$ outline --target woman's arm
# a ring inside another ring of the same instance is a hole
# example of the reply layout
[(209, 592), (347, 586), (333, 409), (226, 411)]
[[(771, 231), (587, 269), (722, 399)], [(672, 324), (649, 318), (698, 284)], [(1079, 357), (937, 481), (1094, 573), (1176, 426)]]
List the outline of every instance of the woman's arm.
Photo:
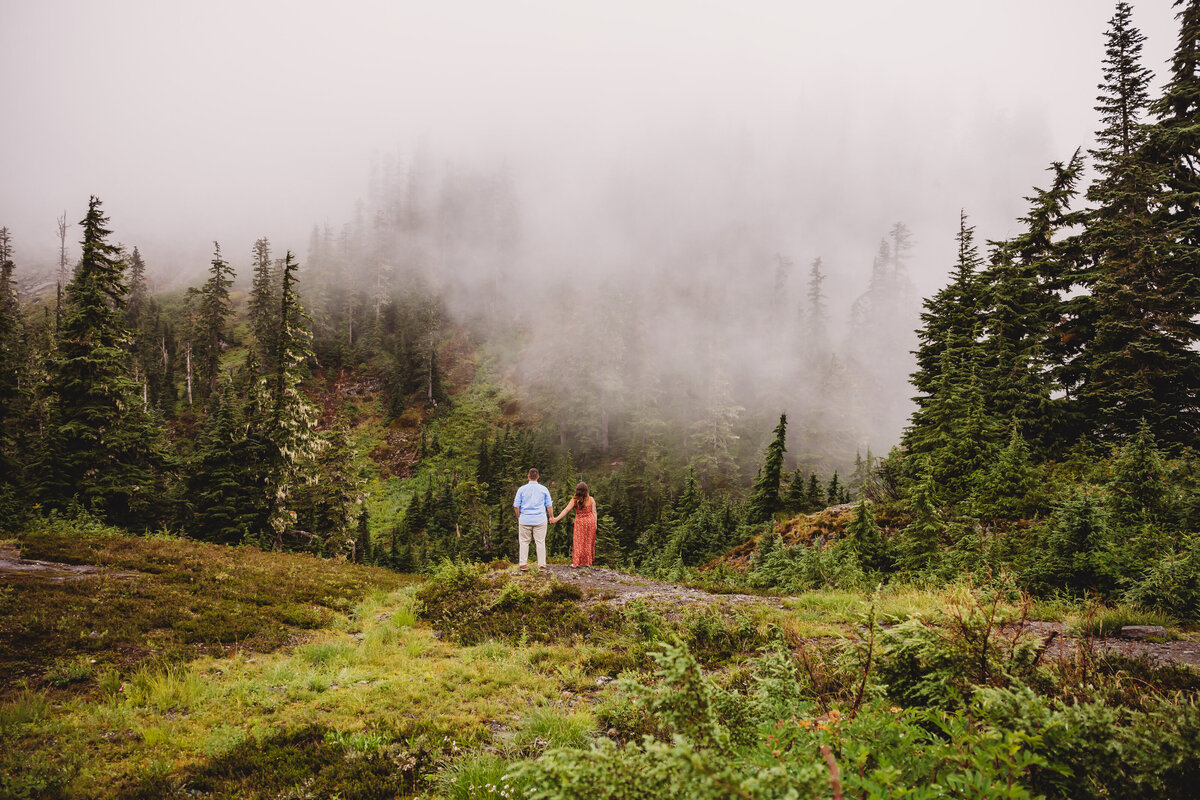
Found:
[(555, 523), (562, 518), (566, 516), (567, 513), (571, 511), (575, 504), (575, 498), (573, 497), (562, 511), (561, 513), (553, 517), (552, 517), (550, 521)]

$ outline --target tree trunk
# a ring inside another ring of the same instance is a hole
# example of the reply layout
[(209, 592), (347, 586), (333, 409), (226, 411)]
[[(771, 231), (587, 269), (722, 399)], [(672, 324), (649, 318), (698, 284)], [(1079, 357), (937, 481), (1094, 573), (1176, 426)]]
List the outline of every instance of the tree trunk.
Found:
[(192, 344), (189, 340), (185, 347), (186, 375), (186, 384), (188, 404), (191, 406), (193, 402), (192, 361), (191, 357), (192, 353)]

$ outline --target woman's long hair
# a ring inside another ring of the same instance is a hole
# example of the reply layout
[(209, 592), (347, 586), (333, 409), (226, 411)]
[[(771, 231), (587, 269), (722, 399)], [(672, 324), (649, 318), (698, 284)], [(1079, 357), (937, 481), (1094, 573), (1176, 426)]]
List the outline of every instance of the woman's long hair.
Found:
[(582, 508), (589, 496), (589, 490), (587, 485), (584, 481), (577, 484), (574, 497), (577, 508)]

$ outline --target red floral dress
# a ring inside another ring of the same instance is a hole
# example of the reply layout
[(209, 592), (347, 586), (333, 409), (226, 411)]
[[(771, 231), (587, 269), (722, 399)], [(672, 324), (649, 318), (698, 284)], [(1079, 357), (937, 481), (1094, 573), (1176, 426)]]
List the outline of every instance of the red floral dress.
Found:
[(596, 507), (594, 499), (590, 497), (582, 504), (576, 503), (573, 534), (573, 566), (590, 566), (594, 563), (597, 526)]

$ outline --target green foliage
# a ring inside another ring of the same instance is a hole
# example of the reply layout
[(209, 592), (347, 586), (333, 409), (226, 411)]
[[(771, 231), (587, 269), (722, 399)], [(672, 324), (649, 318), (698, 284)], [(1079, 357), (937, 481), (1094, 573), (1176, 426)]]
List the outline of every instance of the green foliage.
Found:
[(918, 619), (911, 619), (885, 631), (882, 640), (883, 649), (879, 657), (877, 676), (889, 696), (901, 704), (938, 708), (961, 708), (980, 686), (1008, 686), (1012, 682), (1031, 677), (1036, 664), (1037, 648), (1032, 638), (1023, 636), (1021, 630), (1003, 630), (994, 615), (995, 607), (979, 607), (971, 603), (965, 608), (957, 608), (947, 625), (930, 625)]
[(1132, 585), (1125, 598), (1131, 603), (1166, 613), (1188, 621), (1200, 621), (1200, 536), (1193, 535), (1183, 542), (1179, 549), (1165, 553), (1150, 565), (1143, 576)]
[(1172, 496), (1167, 467), (1156, 445), (1155, 438), (1148, 424), (1143, 420), (1139, 425), (1135, 436), (1118, 450), (1112, 464), (1112, 474), (1107, 486), (1111, 510), (1116, 521), (1123, 525), (1136, 525), (1163, 519), (1170, 513)]
[(511, 768), (509, 764), (492, 754), (481, 754), (467, 757), (455, 763), (439, 774), (437, 783), (440, 796), (452, 800), (479, 800), (483, 798), (512, 798), (524, 796), (525, 783), (510, 774)]
[(1054, 798), (1108, 798), (1191, 797), (1200, 783), (1200, 769), (1193, 755), (1200, 740), (1200, 709), (1188, 700), (1166, 697), (1150, 700), (1145, 711), (1133, 711), (1098, 702), (1071, 704), (1039, 697), (1026, 688), (979, 690), (976, 711), (987, 725), (1032, 738), (1045, 763), (1032, 769), (1026, 780), (1030, 789)]
[[(591, 748), (551, 750), (536, 761), (521, 763), (514, 771), (536, 798), (600, 797), (605, 798), (645, 798), (661, 796), (787, 798), (821, 796), (832, 788), (851, 796), (871, 798), (969, 796), (1023, 798), (1035, 796), (1028, 784), (1036, 778), (1066, 771), (1043, 752), (1043, 738), (1036, 732), (981, 724), (965, 711), (904, 710), (873, 701), (851, 715), (834, 709), (822, 715), (797, 682), (795, 666), (779, 647), (767, 649), (752, 667), (756, 679), (745, 685), (745, 694), (723, 687), (701, 673), (683, 648), (668, 646), (656, 657), (659, 665), (652, 678), (621, 682), (620, 691), (629, 699), (622, 718), (633, 719), (632, 710), (641, 712), (643, 734), (621, 744), (601, 738)], [(713, 711), (720, 705), (736, 705), (741, 712), (724, 718)]]
[(766, 451), (763, 464), (755, 480), (747, 506), (747, 520), (751, 525), (768, 521), (782, 506), (779, 494), (782, 477), (783, 461), (786, 448), (786, 431), (787, 421), (786, 414), (781, 414), (778, 424), (774, 430), (774, 437)]
[(161, 519), (164, 493), (161, 482), (169, 464), (168, 449), (156, 420), (148, 412), (129, 373), (128, 354), (130, 336), (122, 316), (127, 290), (119, 248), (106, 241), (110, 233), (98, 199), (92, 196), (83, 224), (82, 258), (67, 289), (67, 305), (50, 371), (51, 423), (44, 428), (45, 459), (41, 466), (41, 495), (48, 504), (63, 509), (72, 499), (117, 524), (146, 527)]
[(1103, 594), (1111, 590), (1113, 583), (1111, 572), (1114, 544), (1105, 509), (1095, 491), (1084, 487), (1075, 491), (1057, 506), (1048, 523), (1044, 552), (1040, 563), (1034, 572), (1050, 585), (1063, 586), (1078, 593), (1097, 592)]
[(857, 504), (854, 518), (847, 529), (850, 539), (850, 544), (862, 568), (871, 573), (880, 573), (890, 571), (893, 562), (892, 549), (876, 522), (872, 506), (865, 498)]
[(501, 573), (488, 574), (482, 566), (444, 561), (418, 591), (417, 598), (421, 605), (421, 617), (462, 645), (475, 645), (491, 639), (510, 642), (544, 642), (569, 641), (598, 630), (619, 628), (619, 619), (616, 613), (603, 604), (584, 609), (579, 602), (581, 591), (575, 586), (533, 576), (518, 585), (509, 575)]
[(171, 663), (204, 652), (223, 654), (232, 646), (268, 651), (287, 643), (292, 628), (309, 629), (331, 622), (372, 586), (397, 587), (405, 580), (388, 571), (294, 555), (273, 555), (255, 549), (234, 549), (168, 537), (136, 538), (108, 529), (55, 520), (42, 522), (19, 533), (22, 556), (45, 561), (96, 565), (104, 572), (61, 582), (26, 580), (16, 591), (0, 593), (0, 672), (6, 677), (0, 691), (11, 690), (22, 675), (83, 690), (114, 666), (131, 673), (144, 658)]
[(864, 588), (868, 582), (854, 547), (850, 542), (841, 541), (827, 544), (780, 546), (771, 551), (755, 568), (752, 579), (754, 585), (792, 594), (814, 589), (828, 588), (855, 589)]

